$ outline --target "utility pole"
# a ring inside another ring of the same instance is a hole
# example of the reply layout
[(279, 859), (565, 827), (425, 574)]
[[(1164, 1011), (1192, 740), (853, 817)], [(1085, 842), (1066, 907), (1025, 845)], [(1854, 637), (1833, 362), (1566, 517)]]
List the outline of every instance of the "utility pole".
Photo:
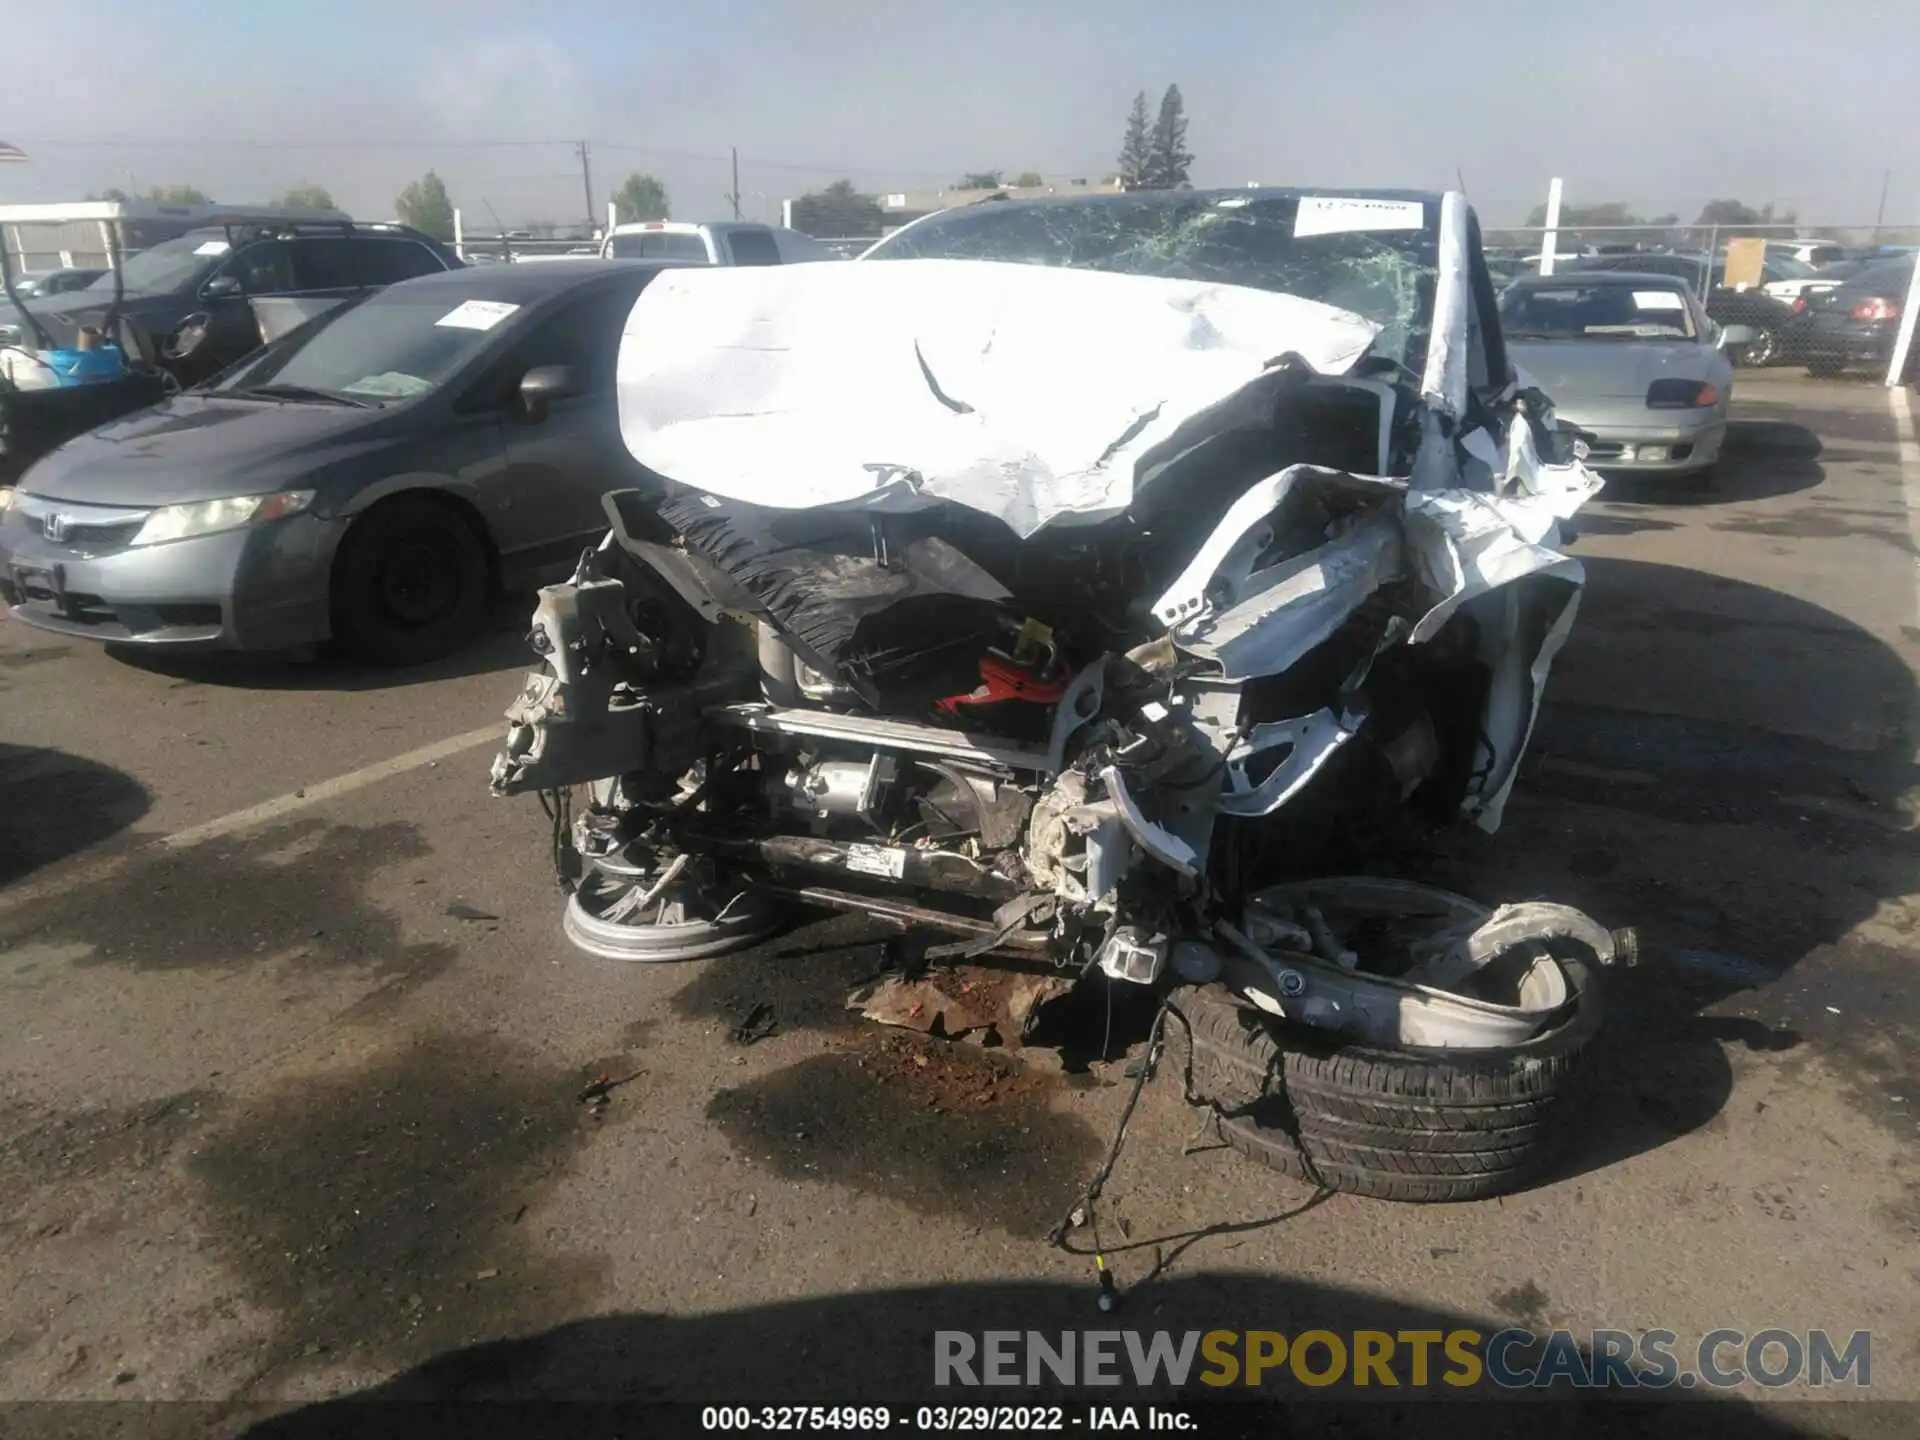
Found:
[(734, 221), (742, 219), (737, 147), (731, 147), (732, 185), (729, 197), (732, 207)]
[(589, 143), (583, 139), (577, 143), (577, 150), (582, 168), (583, 188), (585, 199), (585, 215), (589, 234), (595, 226), (595, 217), (589, 155)]
[(1891, 173), (1890, 168), (1883, 170), (1883, 179), (1873, 236), (1874, 243), (1879, 244), (1881, 240), (1888, 190)]

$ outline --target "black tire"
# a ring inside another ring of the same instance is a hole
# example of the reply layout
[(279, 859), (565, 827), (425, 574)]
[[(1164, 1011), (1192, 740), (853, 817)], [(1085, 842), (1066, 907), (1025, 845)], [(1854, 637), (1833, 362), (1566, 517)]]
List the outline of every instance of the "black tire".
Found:
[(1466, 1201), (1512, 1192), (1538, 1178), (1563, 1139), (1603, 1012), (1592, 967), (1564, 956), (1561, 962), (1580, 997), (1571, 1016), (1555, 1029), (1523, 1045), (1483, 1050), (1391, 1050), (1338, 1043), (1327, 1036), (1260, 1016), (1218, 986), (1181, 991), (1171, 1003), (1189, 1020), (1194, 1092), (1217, 1106), (1222, 1137), (1238, 1151), (1261, 1164), (1328, 1189), (1388, 1200), (1423, 1202)]
[(1846, 367), (1844, 361), (1830, 358), (1811, 359), (1807, 365), (1808, 375), (1817, 378), (1833, 378), (1841, 375)]
[(357, 520), (343, 540), (333, 568), (330, 594), (335, 642), (352, 657), (371, 664), (411, 665), (439, 658), (470, 644), (484, 625), (491, 588), (488, 548), (477, 524), (455, 504), (423, 494), (407, 494), (383, 501)]

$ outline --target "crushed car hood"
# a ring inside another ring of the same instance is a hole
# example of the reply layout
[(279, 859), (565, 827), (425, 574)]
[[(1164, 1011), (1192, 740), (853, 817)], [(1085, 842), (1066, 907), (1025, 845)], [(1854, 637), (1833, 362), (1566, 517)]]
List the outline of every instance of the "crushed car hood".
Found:
[(1225, 429), (1267, 422), (1281, 374), (1274, 362), (1291, 354), (1321, 374), (1344, 374), (1361, 358), (1381, 328), (1358, 315), (1298, 297), (1229, 285), (987, 261), (926, 259), (818, 266), (673, 270), (644, 290), (630, 315), (618, 362), (619, 408), (625, 444), (641, 463), (672, 480), (726, 499), (785, 510), (867, 503), (897, 510), (944, 499), (996, 516), (1023, 538), (1064, 518), (1100, 520), (1126, 509), (1145, 467)]

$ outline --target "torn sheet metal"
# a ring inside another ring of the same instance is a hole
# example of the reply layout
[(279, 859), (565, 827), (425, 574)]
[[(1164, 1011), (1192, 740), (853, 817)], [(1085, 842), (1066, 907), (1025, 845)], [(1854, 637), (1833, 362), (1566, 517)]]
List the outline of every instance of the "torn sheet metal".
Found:
[(618, 380), (622, 432), (631, 454), (657, 473), (718, 496), (784, 510), (865, 503), (900, 509), (946, 499), (999, 517), (1023, 538), (1064, 517), (1106, 518), (1130, 504), (1138, 471), (1168, 447), (1187, 448), (1212, 433), (1265, 420), (1281, 377), (1269, 364), (1290, 351), (1320, 374), (1344, 374), (1382, 330), (1375, 322), (1315, 301), (1233, 285), (987, 261), (926, 259), (879, 264), (670, 270), (657, 278), (636, 301), (621, 347)]
[(1217, 665), (1221, 678), (1232, 681), (1282, 673), (1331, 636), (1370, 595), (1405, 572), (1401, 522), (1395, 513), (1385, 512), (1365, 518), (1319, 548), (1257, 572), (1247, 581), (1247, 597), (1218, 615), (1203, 618), (1176, 635), (1181, 650)]
[(1037, 1010), (1073, 987), (1069, 977), (1022, 973), (974, 966), (942, 968), (916, 980), (892, 973), (855, 989), (848, 997), (847, 1007), (878, 1023), (951, 1039), (967, 1038), (1018, 1047), (1031, 1027)]

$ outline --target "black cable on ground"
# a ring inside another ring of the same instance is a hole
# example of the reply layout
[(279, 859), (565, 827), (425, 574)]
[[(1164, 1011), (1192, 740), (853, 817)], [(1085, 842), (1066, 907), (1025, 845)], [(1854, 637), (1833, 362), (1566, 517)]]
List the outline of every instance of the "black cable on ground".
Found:
[[(1154, 1266), (1135, 1284), (1144, 1284), (1158, 1277), (1188, 1248), (1211, 1236), (1247, 1232), (1298, 1217), (1336, 1193), (1318, 1175), (1302, 1146), (1301, 1153), (1309, 1175), (1315, 1179), (1316, 1191), (1305, 1202), (1288, 1210), (1250, 1221), (1221, 1221), (1186, 1232), (1108, 1247), (1100, 1239), (1096, 1205), (1117, 1163), (1132, 1118), (1146, 1083), (1158, 1068), (1167, 1015), (1177, 1018), (1186, 1032), (1188, 1054), (1182, 1077), (1184, 1103), (1209, 1111), (1216, 1121), (1228, 1113), (1216, 1102), (1196, 1094), (1193, 1087), (1193, 1032), (1191, 1022), (1168, 995), (1162, 1000), (1149, 1033), (1147, 1047), (1106, 1156), (1079, 1199), (1048, 1236), (1050, 1245), (1067, 1253), (1092, 1257), (1095, 1262), (1102, 1310), (1110, 1312), (1118, 1307), (1119, 1297), (1106, 1256), (1151, 1247), (1156, 1251)], [(1077, 1222), (1091, 1228), (1096, 1243), (1091, 1251), (1075, 1247), (1066, 1238)], [(1171, 1241), (1181, 1242), (1170, 1252), (1162, 1255), (1158, 1247)]]

